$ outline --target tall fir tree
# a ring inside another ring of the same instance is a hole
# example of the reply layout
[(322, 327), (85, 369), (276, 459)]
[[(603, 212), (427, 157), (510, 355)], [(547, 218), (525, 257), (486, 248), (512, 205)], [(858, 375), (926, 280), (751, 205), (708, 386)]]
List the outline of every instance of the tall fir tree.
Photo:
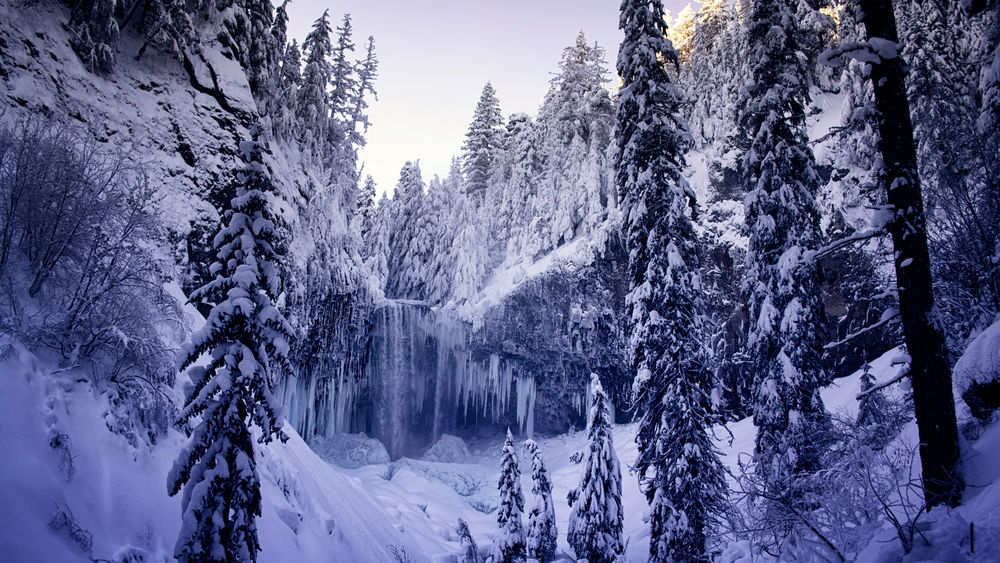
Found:
[(581, 31), (572, 45), (564, 49), (559, 65), (560, 72), (550, 81), (550, 88), (540, 108), (537, 124), (539, 130), (541, 158), (546, 164), (535, 179), (536, 192), (532, 202), (536, 224), (534, 235), (541, 238), (539, 251), (547, 251), (596, 229), (605, 216), (604, 208), (613, 187), (609, 178), (600, 172), (609, 168), (607, 149), (611, 142), (614, 114), (612, 98), (604, 85), (607, 72), (603, 48), (596, 44), (589, 44)]
[(306, 60), (297, 94), (296, 111), (299, 129), (298, 134), (300, 139), (307, 148), (315, 149), (321, 146), (326, 137), (330, 111), (328, 92), (333, 72), (329, 59), (333, 49), (331, 41), (332, 31), (330, 27), (328, 11), (324, 11), (321, 17), (314, 22), (311, 32), (307, 35), (302, 47)]
[[(745, 215), (744, 233), (749, 238), (743, 289), (749, 301), (750, 331), (747, 343), (749, 359), (755, 373), (753, 385), (754, 421), (758, 429), (755, 451), (755, 469), (760, 475), (766, 498), (795, 498), (799, 474), (818, 470), (823, 441), (823, 429), (828, 420), (818, 389), (828, 380), (821, 366), (823, 315), (818, 267), (809, 252), (820, 244), (819, 212), (815, 200), (820, 181), (806, 134), (806, 109), (809, 99), (808, 67), (800, 52), (793, 0), (755, 0), (750, 7), (748, 36), (751, 50), (751, 79), (740, 123), (744, 152), (742, 171)], [(766, 510), (783, 511), (779, 503), (764, 501)]]
[(294, 39), (286, 48), (283, 54), (279, 73), (276, 78), (277, 86), (277, 93), (275, 97), (275, 108), (271, 116), (275, 136), (282, 139), (293, 138), (297, 133), (295, 125), (297, 113), (298, 88), (301, 82), (301, 53), (297, 43)]
[(667, 39), (662, 5), (659, 1), (623, 0), (621, 7), (620, 27), (626, 34), (619, 51), (618, 72), (622, 79), (616, 127), (616, 181), (622, 202), (629, 255), (629, 293), (626, 299), (636, 411), (640, 421), (636, 439), (639, 452), (635, 466), (651, 509), (650, 562), (707, 560), (706, 535), (714, 515), (723, 501), (725, 488), (720, 461), (707, 432), (712, 419), (708, 411), (712, 382), (706, 366), (698, 256), (690, 216), (694, 210), (694, 193), (681, 174), (685, 161), (683, 154), (693, 141), (679, 114), (682, 96), (671, 81), (663, 62), (676, 65), (678, 56)]
[(525, 539), (522, 518), (524, 507), (524, 501), (520, 479), (519, 461), (511, 433), (508, 429), (505, 443), (502, 450), (500, 473), (498, 484), (500, 496), (497, 518), (499, 533), (495, 538), (492, 549), (492, 563), (523, 563), (525, 559)]
[(480, 206), (485, 199), (490, 177), (497, 158), (497, 153), (502, 147), (504, 128), (504, 122), (497, 96), (492, 84), (488, 82), (483, 89), (463, 145), (463, 170), (466, 182), (466, 193)]
[(360, 226), (359, 232), (362, 237), (370, 230), (375, 212), (377, 203), (375, 199), (376, 193), (376, 184), (374, 179), (371, 175), (367, 175), (358, 193), (357, 201), (355, 207), (355, 212), (360, 221)]
[(367, 111), (368, 107), (368, 93), (378, 98), (374, 87), (378, 74), (378, 61), (375, 51), (374, 38), (369, 35), (365, 49), (365, 57), (356, 63), (357, 85), (350, 103), (350, 115), (348, 121), (348, 132), (352, 137), (353, 142), (359, 145), (363, 145), (365, 141), (364, 136), (367, 132), (370, 123)]
[(68, 26), (73, 34), (70, 43), (85, 66), (92, 72), (111, 72), (115, 64), (115, 48), (119, 35), (119, 26), (115, 13), (117, 4), (117, 0), (84, 0), (75, 3)]
[(351, 120), (356, 93), (359, 86), (355, 72), (355, 64), (351, 57), (355, 49), (353, 38), (353, 27), (350, 15), (345, 13), (340, 25), (336, 28), (337, 40), (332, 49), (330, 67), (331, 71), (330, 86), (328, 97), (331, 118), (328, 124), (328, 143), (333, 147), (343, 144), (353, 127)]
[(385, 295), (388, 274), (388, 267), (390, 251), (390, 234), (392, 230), (392, 204), (384, 192), (372, 215), (371, 225), (364, 235), (361, 254), (369, 274), (369, 284), (373, 295)]
[(571, 510), (568, 526), (567, 539), (578, 559), (594, 563), (613, 563), (624, 550), (623, 537), (623, 510), (621, 498), (621, 467), (614, 448), (608, 399), (596, 374), (592, 374), (590, 386), (591, 398), (591, 408), (588, 414), (588, 433), (589, 447), (581, 484), (567, 495)]
[[(252, 140), (239, 143), (244, 166), (237, 178), (236, 194), (224, 216), (226, 222), (215, 238), (217, 261), (210, 270), (216, 277), (192, 294), (192, 300), (213, 306), (204, 327), (194, 335), (181, 369), (191, 367), (206, 351), (209, 355), (208, 365), (189, 368), (192, 384), (179, 419), (184, 425), (198, 421), (189, 442), (173, 466), (167, 481), (171, 496), (183, 489), (182, 506), (183, 520), (174, 555), (180, 561), (255, 561), (260, 548), (255, 520), (261, 515), (261, 496), (255, 443), (266, 443), (277, 437), (283, 439), (281, 408), (273, 392), (277, 375), (289, 366), (287, 358), (291, 329), (275, 305), (281, 289), (278, 276), (277, 219), (270, 207), (275, 192), (263, 160), (259, 126), (252, 127)], [(259, 437), (254, 439), (251, 426), (258, 428)]]
[(557, 546), (558, 531), (556, 526), (554, 506), (552, 498), (552, 482), (542, 457), (540, 448), (534, 440), (526, 440), (523, 447), (531, 455), (532, 477), (532, 492), (534, 497), (528, 511), (526, 537), (526, 554), (528, 558), (536, 560), (540, 563), (548, 563), (554, 560)]
[(399, 181), (395, 189), (392, 208), (392, 228), (389, 236), (388, 275), (386, 295), (393, 298), (421, 299), (425, 298), (425, 281), (422, 276), (423, 266), (427, 263), (432, 246), (429, 240), (433, 233), (427, 231), (428, 218), (425, 212), (425, 201), (426, 197), (419, 162), (406, 162), (401, 170)]

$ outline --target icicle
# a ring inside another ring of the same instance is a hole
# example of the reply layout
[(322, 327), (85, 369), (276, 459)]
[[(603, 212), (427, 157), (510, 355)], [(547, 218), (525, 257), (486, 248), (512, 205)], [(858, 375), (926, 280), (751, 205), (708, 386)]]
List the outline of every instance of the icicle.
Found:
[(534, 423), (534, 408), (536, 391), (535, 378), (532, 376), (522, 376), (517, 378), (517, 385), (516, 383), (517, 395), (516, 414), (518, 424), (522, 433), (526, 433), (529, 438), (533, 437)]

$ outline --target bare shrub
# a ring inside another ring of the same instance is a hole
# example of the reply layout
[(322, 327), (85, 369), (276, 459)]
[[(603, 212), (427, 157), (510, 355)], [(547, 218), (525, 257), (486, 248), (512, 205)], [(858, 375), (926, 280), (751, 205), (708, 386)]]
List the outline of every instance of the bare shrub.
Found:
[(12, 332), (31, 346), (42, 346), (57, 352), (68, 367), (90, 365), (95, 387), (110, 394), (112, 407), (109, 425), (136, 445), (138, 437), (151, 440), (166, 430), (175, 408), (169, 396), (174, 375), (173, 354), (163, 337), (180, 326), (178, 305), (162, 290), (168, 266), (160, 256), (160, 226), (157, 219), (157, 191), (145, 174), (144, 164), (129, 150), (109, 150), (81, 132), (43, 121), (23, 121), (0, 131), (0, 293), (6, 293), (0, 307), (0, 330)]
[(904, 403), (881, 396), (878, 420), (862, 421), (834, 417), (829, 444), (820, 469), (814, 472), (796, 475), (788, 495), (778, 496), (765, 488), (751, 461), (741, 461), (732, 508), (725, 520), (728, 529), (723, 533), (724, 539), (746, 542), (759, 554), (785, 560), (808, 561), (849, 561), (869, 543), (879, 528), (887, 522), (893, 526), (905, 552), (909, 552), (919, 531), (917, 525), (925, 507), (920, 480), (915, 466), (916, 448), (889, 439), (898, 437), (903, 426), (912, 416)]

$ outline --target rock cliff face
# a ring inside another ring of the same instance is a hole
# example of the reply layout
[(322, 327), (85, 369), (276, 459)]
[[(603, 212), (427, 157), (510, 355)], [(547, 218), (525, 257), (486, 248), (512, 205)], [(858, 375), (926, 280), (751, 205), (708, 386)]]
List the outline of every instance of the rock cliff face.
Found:
[(222, 57), (217, 49), (207, 48), (186, 68), (179, 61), (148, 49), (139, 61), (135, 57), (141, 45), (127, 34), (122, 37), (118, 67), (113, 75), (102, 76), (87, 72), (70, 46), (65, 24), (70, 10), (60, 2), (35, 2), (28, 8), (3, 0), (0, 21), (0, 113), (7, 124), (20, 119), (49, 119), (90, 136), (110, 149), (127, 152), (141, 162), (152, 184), (161, 186), (161, 219), (176, 263), (183, 264), (202, 261), (218, 216), (216, 209), (223, 196), (219, 187), (228, 185), (236, 165), (236, 147), (256, 109), (245, 75), (239, 65)]

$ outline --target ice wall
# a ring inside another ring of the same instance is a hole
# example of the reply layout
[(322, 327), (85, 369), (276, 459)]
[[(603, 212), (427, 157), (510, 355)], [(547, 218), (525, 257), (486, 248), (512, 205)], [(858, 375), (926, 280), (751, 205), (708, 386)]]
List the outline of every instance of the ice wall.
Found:
[(444, 433), (455, 433), (458, 427), (474, 427), (481, 424), (510, 423), (513, 431), (532, 436), (534, 431), (536, 388), (534, 375), (496, 353), (475, 355), (470, 345), (470, 326), (446, 312), (433, 309), (420, 301), (390, 300), (373, 310), (363, 363), (359, 367), (331, 366), (323, 377), (290, 377), (284, 381), (281, 390), (287, 421), (305, 436), (324, 435), (346, 432), (366, 432), (382, 441), (393, 458), (418, 454)]

